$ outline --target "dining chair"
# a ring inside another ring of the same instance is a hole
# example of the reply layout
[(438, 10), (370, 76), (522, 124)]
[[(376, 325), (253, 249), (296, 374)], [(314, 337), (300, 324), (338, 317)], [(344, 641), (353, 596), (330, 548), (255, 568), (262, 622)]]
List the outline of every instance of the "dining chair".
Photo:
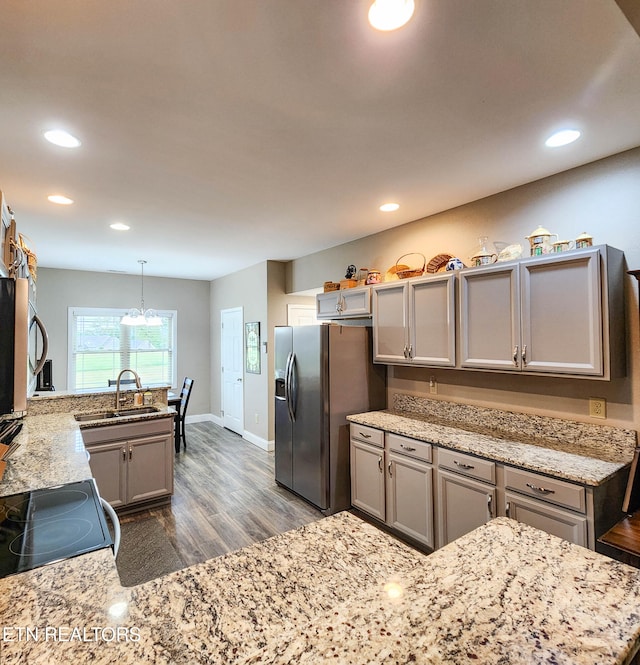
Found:
[(185, 451), (187, 447), (185, 433), (185, 421), (186, 413), (194, 380), (188, 377), (185, 377), (182, 389), (181, 388), (179, 403), (175, 404), (176, 414), (174, 418), (175, 424), (175, 451), (176, 453), (180, 452), (181, 440), (184, 444)]

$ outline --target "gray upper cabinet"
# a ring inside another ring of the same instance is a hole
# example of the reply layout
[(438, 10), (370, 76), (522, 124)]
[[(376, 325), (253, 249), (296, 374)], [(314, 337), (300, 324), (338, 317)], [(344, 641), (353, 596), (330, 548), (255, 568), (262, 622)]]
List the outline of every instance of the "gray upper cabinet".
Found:
[(371, 290), (369, 286), (341, 290), (319, 294), (316, 297), (316, 318), (322, 320), (329, 320), (362, 317), (371, 317)]
[(516, 371), (520, 370), (521, 366), (519, 354), (520, 336), (519, 317), (520, 306), (519, 293), (519, 266), (510, 264), (465, 271), (460, 274), (460, 363), (462, 367)]
[(622, 294), (622, 252), (603, 246), (540, 258), (536, 257), (512, 263), (462, 271), (460, 275), (459, 321), (460, 349), (459, 363), (461, 367), (494, 370), (579, 376), (607, 379), (624, 373), (624, 323)]
[(448, 273), (374, 286), (372, 293), (374, 361), (382, 363), (453, 367), (455, 363), (455, 273)]

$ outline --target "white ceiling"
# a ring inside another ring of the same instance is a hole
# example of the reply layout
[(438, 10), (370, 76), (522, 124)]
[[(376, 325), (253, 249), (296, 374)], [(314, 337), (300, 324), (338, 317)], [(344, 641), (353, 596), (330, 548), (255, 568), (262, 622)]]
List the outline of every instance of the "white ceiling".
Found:
[[(396, 33), (379, 33), (367, 26), (369, 0), (45, 0), (3, 0), (0, 48), (0, 183), (21, 230), (30, 237), (42, 267), (139, 273), (138, 258), (147, 259), (145, 274), (210, 280), (268, 259), (289, 260), (431, 214), (640, 145), (640, 39), (613, 0), (417, 0), (413, 21)], [(79, 151), (58, 148), (43, 141), (42, 132), (54, 126), (64, 127), (84, 141)], [(552, 151), (542, 144), (550, 132), (568, 125), (579, 127), (584, 135), (576, 144)], [(45, 197), (60, 192), (76, 200), (74, 206), (54, 206)], [(378, 206), (389, 199), (402, 205), (397, 213), (379, 213)], [(109, 229), (115, 220), (132, 226), (127, 234)]]

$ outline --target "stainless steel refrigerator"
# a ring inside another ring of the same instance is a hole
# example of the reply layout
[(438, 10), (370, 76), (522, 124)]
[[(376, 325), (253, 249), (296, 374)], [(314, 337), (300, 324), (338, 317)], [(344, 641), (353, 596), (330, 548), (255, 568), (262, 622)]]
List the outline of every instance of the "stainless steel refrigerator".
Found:
[(365, 326), (322, 325), (275, 328), (275, 481), (304, 498), (328, 515), (350, 507), (349, 432), (346, 415), (385, 408), (386, 367), (372, 363), (371, 329)]

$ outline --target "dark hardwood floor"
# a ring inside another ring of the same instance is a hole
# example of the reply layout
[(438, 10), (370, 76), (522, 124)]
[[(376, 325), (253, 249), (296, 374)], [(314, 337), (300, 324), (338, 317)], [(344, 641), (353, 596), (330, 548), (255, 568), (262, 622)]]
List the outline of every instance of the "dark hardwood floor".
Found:
[(186, 425), (187, 448), (175, 456), (174, 493), (171, 505), (120, 517), (122, 523), (145, 519), (153, 515), (160, 520), (170, 541), (187, 566), (215, 557), (322, 518), (322, 513), (309, 504), (276, 484), (274, 478), (274, 454), (265, 451), (242, 439), (239, 435), (209, 422)]

